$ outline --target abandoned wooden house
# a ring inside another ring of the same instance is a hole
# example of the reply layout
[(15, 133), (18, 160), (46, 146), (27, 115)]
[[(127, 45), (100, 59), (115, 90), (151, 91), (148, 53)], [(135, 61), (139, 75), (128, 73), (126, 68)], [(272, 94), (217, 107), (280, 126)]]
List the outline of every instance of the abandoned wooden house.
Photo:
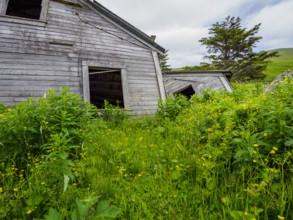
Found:
[(86, 0), (0, 0), (0, 102), (10, 106), (16, 102), (23, 101), (29, 97), (40, 97), (49, 89), (58, 89), (63, 86), (69, 86), (73, 92), (83, 95), (84, 99), (89, 101), (101, 108), (104, 98), (115, 105), (117, 99), (120, 105), (136, 114), (150, 114), (156, 112), (159, 98), (165, 98), (166, 94), (164, 90), (163, 81), (158, 59), (158, 53), (164, 52), (164, 48), (157, 44), (153, 39), (119, 17), (98, 3)]
[(0, 102), (10, 106), (17, 102), (25, 100), (29, 97), (40, 97), (49, 89), (58, 89), (63, 86), (71, 87), (71, 91), (79, 94), (99, 108), (103, 106), (105, 98), (112, 104), (118, 104), (135, 115), (146, 114), (152, 114), (156, 112), (159, 98), (165, 99), (166, 95), (180, 93), (189, 96), (195, 93), (200, 94), (203, 89), (210, 88), (215, 89), (224, 88), (232, 90), (226, 78), (227, 72), (212, 71), (190, 72), (166, 72), (163, 79), (159, 64), (158, 53), (164, 52), (164, 48), (157, 44), (152, 37), (145, 34), (98, 3), (88, 0), (0, 0)]
[(231, 76), (231, 72), (223, 70), (194, 70), (190, 71), (171, 71), (163, 73), (163, 79), (166, 92), (169, 95), (181, 94), (186, 96), (189, 98), (195, 94), (202, 95), (202, 91), (208, 88), (215, 90), (224, 89), (228, 91), (232, 91), (231, 85), (228, 80)]

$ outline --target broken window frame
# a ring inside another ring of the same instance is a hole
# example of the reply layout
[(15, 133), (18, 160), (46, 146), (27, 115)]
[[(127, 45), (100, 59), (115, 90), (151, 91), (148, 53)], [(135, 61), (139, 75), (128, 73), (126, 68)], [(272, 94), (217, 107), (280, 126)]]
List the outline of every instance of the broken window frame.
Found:
[[(34, 23), (41, 22), (46, 22), (47, 18), (48, 9), (50, 0), (42, 0), (41, 8), (42, 7), (40, 14), (40, 18), (38, 19), (34, 19), (16, 16), (6, 15), (8, 6), (10, 0), (1, 0), (0, 3), (0, 14), (1, 18), (0, 21), (4, 21), (11, 22), (27, 24), (34, 24), (31, 22), (36, 22)], [(14, 20), (11, 20), (12, 19)]]
[(122, 65), (118, 65), (106, 64), (99, 63), (88, 61), (84, 61), (82, 62), (83, 82), (83, 94), (84, 100), (90, 102), (90, 91), (89, 72), (89, 68), (95, 68), (114, 69), (119, 70), (121, 74), (121, 80), (123, 97), (124, 105), (124, 109), (127, 110), (131, 111), (130, 104), (130, 99), (128, 86), (127, 73), (126, 66)]
[(196, 90), (194, 86), (191, 82), (191, 84), (187, 84), (187, 85), (175, 91), (172, 91), (172, 95), (174, 96), (187, 89), (190, 87), (193, 89), (194, 93), (194, 94), (198, 94), (197, 89)]

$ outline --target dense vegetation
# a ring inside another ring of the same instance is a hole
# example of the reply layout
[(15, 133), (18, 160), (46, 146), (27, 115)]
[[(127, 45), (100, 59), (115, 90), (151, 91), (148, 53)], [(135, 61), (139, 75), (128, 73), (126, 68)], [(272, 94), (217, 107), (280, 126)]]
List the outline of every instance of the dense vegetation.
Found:
[(279, 57), (274, 57), (269, 60), (273, 62), (268, 63), (267, 67), (264, 72), (265, 73), (267, 77), (266, 78), (267, 81), (271, 81), (281, 73), (282, 73), (289, 69), (292, 71), (293, 71), (293, 48), (283, 48), (281, 49), (277, 49), (273, 51), (277, 51), (279, 55)]
[(69, 93), (64, 89), (56, 95), (52, 90), (42, 98), (17, 104), (13, 109), (1, 108), (0, 119), (0, 151), (1, 155), (0, 206), (0, 218), (39, 219), (81, 219), (112, 218), (116, 216), (121, 219), (266, 219), (293, 219), (293, 158), (292, 154), (293, 140), (293, 81), (287, 79), (281, 84), (276, 86), (272, 91), (264, 92), (263, 85), (259, 84), (235, 85), (232, 93), (224, 91), (205, 91), (202, 97), (194, 96), (189, 100), (182, 96), (171, 98), (159, 103), (159, 109), (156, 117), (134, 118), (126, 118), (124, 113), (108, 106), (101, 114), (94, 107), (82, 101), (77, 95)]

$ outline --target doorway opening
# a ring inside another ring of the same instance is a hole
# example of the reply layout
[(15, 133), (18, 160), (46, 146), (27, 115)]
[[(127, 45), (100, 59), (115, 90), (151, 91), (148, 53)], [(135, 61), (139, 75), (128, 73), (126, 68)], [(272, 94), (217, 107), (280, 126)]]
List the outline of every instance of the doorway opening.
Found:
[(89, 70), (89, 76), (90, 102), (95, 105), (99, 108), (104, 108), (104, 100), (107, 100), (110, 104), (124, 108), (124, 103), (122, 85), (121, 70), (117, 69), (103, 68), (90, 67)]
[(178, 91), (172, 94), (175, 94), (173, 95), (177, 94), (181, 94), (185, 96), (189, 99), (195, 94), (195, 92), (192, 86), (190, 84), (189, 86), (185, 88), (182, 90)]

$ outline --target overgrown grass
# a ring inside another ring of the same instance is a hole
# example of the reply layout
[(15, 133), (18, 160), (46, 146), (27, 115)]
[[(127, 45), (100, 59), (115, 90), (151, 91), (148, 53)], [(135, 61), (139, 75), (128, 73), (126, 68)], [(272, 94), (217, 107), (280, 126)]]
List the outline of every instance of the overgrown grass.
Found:
[(276, 49), (276, 51), (278, 51), (280, 56), (271, 59), (272, 62), (268, 64), (268, 65), (264, 73), (265, 73), (267, 77), (266, 78), (267, 81), (271, 81), (280, 74), (284, 72), (289, 69), (292, 71), (293, 71), (293, 48), (284, 48), (282, 49)]
[[(96, 219), (92, 216), (105, 204), (107, 216), (122, 219), (276, 219), (292, 219), (293, 199), (292, 153), (293, 141), (293, 102), (293, 82), (288, 79), (271, 91), (265, 94), (262, 84), (235, 84), (233, 92), (206, 90), (202, 97), (194, 96), (189, 100), (184, 97), (169, 98), (164, 102), (160, 102), (157, 117), (148, 117), (127, 119), (115, 109), (111, 118), (111, 106), (107, 108), (105, 114), (96, 118), (96, 110), (87, 105), (83, 105), (77, 97), (65, 92), (59, 95), (53, 94), (36, 102), (29, 101), (12, 110), (4, 109), (0, 117), (1, 141), (2, 149), (13, 149), (5, 153), (6, 157), (1, 156), (0, 216), (7, 219), (18, 218), (25, 219), (40, 218), (55, 214), (68, 219), (83, 219), (77, 212), (78, 207), (86, 207), (86, 219)], [(44, 120), (38, 109), (32, 106), (41, 106), (41, 103), (55, 103), (57, 99), (57, 105), (48, 105), (42, 109), (54, 114), (48, 114)], [(25, 147), (22, 152), (13, 153), (19, 146)], [(110, 201), (114, 206), (104, 201)]]
[[(280, 56), (269, 59), (272, 62), (268, 63), (267, 68), (263, 71), (266, 76), (266, 77), (264, 81), (269, 82), (273, 81), (277, 76), (283, 73), (289, 69), (289, 70), (293, 71), (293, 48), (284, 48), (280, 49), (272, 50), (274, 51), (278, 51)], [(171, 69), (174, 71), (194, 70), (203, 70), (208, 68), (204, 66), (186, 66), (186, 67)]]

